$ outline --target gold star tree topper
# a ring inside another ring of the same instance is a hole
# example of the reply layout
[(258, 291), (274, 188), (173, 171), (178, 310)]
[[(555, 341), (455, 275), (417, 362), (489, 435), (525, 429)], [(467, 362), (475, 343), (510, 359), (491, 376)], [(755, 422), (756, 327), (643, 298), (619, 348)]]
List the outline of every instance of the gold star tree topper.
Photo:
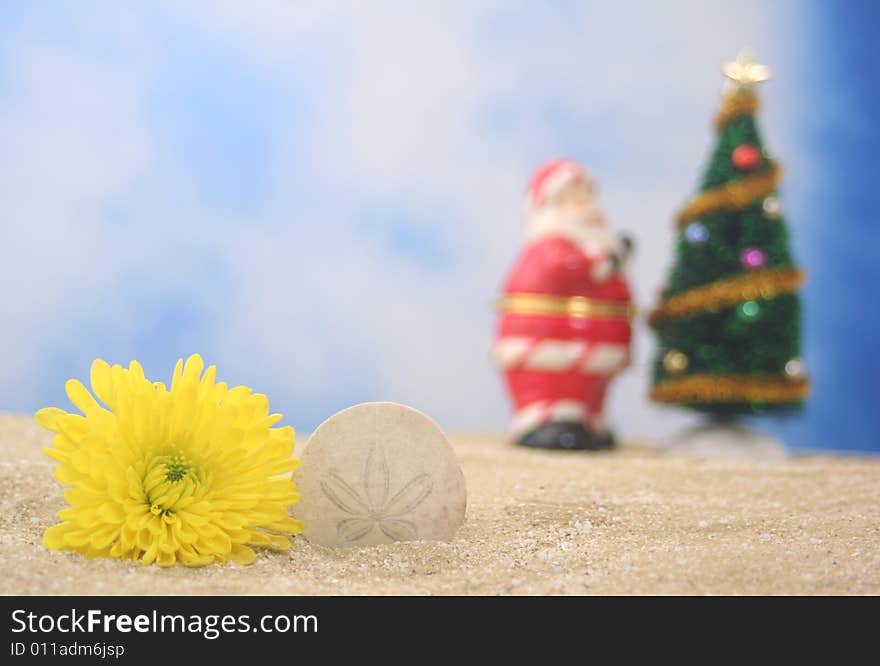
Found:
[(729, 78), (737, 87), (749, 87), (755, 84), (768, 80), (770, 77), (770, 69), (765, 65), (759, 64), (755, 62), (751, 54), (747, 51), (743, 50), (738, 55), (735, 61), (731, 62), (727, 62), (722, 65), (722, 70), (725, 76)]

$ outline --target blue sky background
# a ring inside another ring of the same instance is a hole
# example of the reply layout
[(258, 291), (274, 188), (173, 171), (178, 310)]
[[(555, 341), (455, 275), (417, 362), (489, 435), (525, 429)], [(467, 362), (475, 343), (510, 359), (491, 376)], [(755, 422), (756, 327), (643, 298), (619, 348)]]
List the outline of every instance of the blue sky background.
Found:
[[(696, 186), (712, 143), (711, 120), (722, 82), (718, 65), (748, 45), (776, 74), (761, 90), (764, 103), (760, 121), (768, 147), (786, 167), (783, 198), (797, 256), (811, 276), (804, 293), (806, 358), (817, 388), (804, 414), (791, 420), (759, 422), (798, 448), (880, 449), (880, 326), (877, 204), (878, 106), (873, 28), (880, 17), (871, 2), (457, 2), (415, 7), (410, 3), (265, 2), (158, 2), (141, 6), (107, 2), (3, 3), (0, 37), (0, 278), (6, 286), (0, 342), (0, 410), (26, 413), (48, 404), (66, 405), (64, 380), (86, 376), (93, 357), (124, 363), (139, 358), (152, 378), (167, 379), (176, 358), (199, 350), (226, 380), (257, 388), (302, 432), (353, 402), (393, 398), (426, 410), (449, 430), (501, 430), (509, 408), (488, 354), (493, 318), (488, 306), (520, 245), (523, 187), (536, 164), (562, 153), (588, 164), (599, 183), (600, 203), (614, 228), (633, 234), (639, 246), (631, 272), (640, 304), (651, 305), (672, 258), (672, 215)], [(610, 414), (624, 436), (666, 438), (695, 419), (685, 411), (654, 406), (646, 400), (653, 339), (644, 328), (638, 332), (636, 365), (614, 385)]]

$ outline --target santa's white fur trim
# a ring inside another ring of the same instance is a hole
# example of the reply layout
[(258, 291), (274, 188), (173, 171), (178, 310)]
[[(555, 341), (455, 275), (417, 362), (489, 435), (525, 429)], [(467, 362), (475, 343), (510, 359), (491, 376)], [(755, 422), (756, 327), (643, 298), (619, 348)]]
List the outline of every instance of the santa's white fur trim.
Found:
[(535, 340), (526, 337), (512, 336), (499, 339), (493, 347), (493, 355), (498, 365), (505, 369), (520, 367), (527, 370), (554, 372), (578, 371), (587, 374), (612, 374), (625, 367), (628, 356), (627, 345), (611, 343), (600, 343), (590, 344), (584, 341), (570, 340)]
[(551, 371), (561, 371), (571, 368), (583, 352), (585, 346), (583, 342), (575, 341), (564, 341), (546, 340), (536, 345), (526, 359), (524, 365), (527, 369)]
[(588, 188), (592, 190), (592, 182), (587, 172), (571, 162), (563, 162), (556, 169), (545, 177), (538, 191), (534, 193), (534, 198), (531, 202), (533, 207), (541, 206), (565, 189), (570, 183), (579, 182)]
[(619, 251), (619, 240), (603, 226), (601, 212), (595, 208), (589, 208), (573, 214), (552, 208), (536, 210), (529, 218), (526, 228), (526, 242), (534, 242), (549, 237), (562, 237), (568, 239), (580, 248), (586, 256), (592, 259), (599, 257), (607, 257)]
[(614, 264), (610, 256), (604, 256), (596, 261), (590, 272), (590, 276), (593, 281), (598, 283), (602, 283), (608, 280), (612, 276), (614, 268)]
[(532, 403), (517, 411), (512, 417), (509, 430), (511, 436), (516, 438), (523, 435), (541, 425), (557, 422), (577, 422), (586, 423), (596, 432), (604, 432), (606, 427), (603, 414), (599, 412), (590, 414), (585, 404), (574, 400), (565, 399), (554, 402), (542, 401)]
[(522, 362), (533, 343), (533, 339), (526, 337), (508, 337), (498, 340), (495, 344), (492, 351), (496, 363), (502, 367), (511, 367)]
[(553, 404), (549, 412), (549, 420), (554, 422), (565, 421), (582, 421), (588, 412), (584, 404), (573, 400), (561, 400)]
[(615, 372), (623, 367), (627, 359), (628, 351), (626, 345), (606, 343), (601, 343), (594, 346), (581, 368), (584, 373), (591, 374), (603, 374)]
[(509, 431), (512, 436), (517, 437), (531, 430), (541, 424), (545, 422), (545, 402), (535, 402), (517, 411), (511, 419)]

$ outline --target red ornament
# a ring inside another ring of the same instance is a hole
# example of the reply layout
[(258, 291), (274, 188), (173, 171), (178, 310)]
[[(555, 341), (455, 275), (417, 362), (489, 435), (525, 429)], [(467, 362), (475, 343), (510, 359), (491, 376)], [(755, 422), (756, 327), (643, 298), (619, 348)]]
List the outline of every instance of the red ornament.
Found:
[(732, 163), (737, 169), (745, 171), (751, 171), (759, 167), (762, 162), (762, 156), (760, 151), (754, 144), (743, 144), (738, 146), (732, 151), (731, 158)]

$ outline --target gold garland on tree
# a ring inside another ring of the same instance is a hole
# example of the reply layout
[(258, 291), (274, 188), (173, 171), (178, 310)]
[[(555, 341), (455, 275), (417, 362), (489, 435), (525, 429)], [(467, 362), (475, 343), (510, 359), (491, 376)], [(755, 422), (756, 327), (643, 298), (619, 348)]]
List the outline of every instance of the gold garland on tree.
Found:
[(681, 403), (719, 403), (763, 402), (772, 403), (799, 402), (808, 396), (810, 385), (806, 378), (786, 379), (740, 375), (715, 376), (709, 375), (695, 375), (686, 377), (668, 379), (652, 388), (651, 397), (654, 401)]
[(715, 127), (720, 132), (729, 122), (738, 117), (755, 115), (759, 108), (759, 102), (758, 98), (750, 89), (744, 88), (739, 88), (726, 95), (717, 113), (715, 120)]
[(743, 177), (720, 186), (703, 191), (690, 199), (679, 214), (677, 220), (677, 225), (680, 230), (693, 219), (721, 210), (735, 211), (743, 208), (756, 200), (764, 198), (769, 195), (777, 188), (782, 176), (782, 171), (779, 165), (773, 164), (769, 169), (763, 172)]
[(798, 268), (784, 268), (766, 269), (700, 286), (678, 294), (666, 300), (649, 315), (649, 321), (653, 327), (665, 319), (689, 316), (706, 311), (712, 311), (751, 300), (770, 299), (782, 294), (794, 293), (805, 280), (805, 274)]

